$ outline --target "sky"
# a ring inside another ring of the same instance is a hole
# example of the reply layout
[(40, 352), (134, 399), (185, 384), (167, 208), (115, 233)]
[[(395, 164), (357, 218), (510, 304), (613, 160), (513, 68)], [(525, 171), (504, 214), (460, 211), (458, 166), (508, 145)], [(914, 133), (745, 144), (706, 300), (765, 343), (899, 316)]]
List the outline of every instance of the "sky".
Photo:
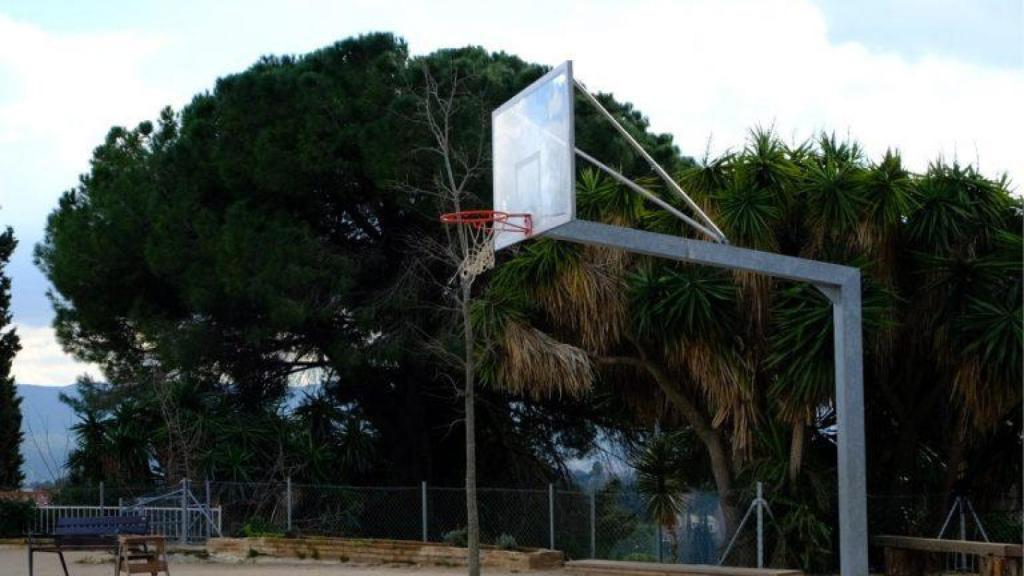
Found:
[(146, 2), (141, 0), (78, 2), (0, 0), (0, 225), (13, 225), (20, 244), (7, 271), (12, 278), (14, 322), (24, 345), (13, 366), (17, 382), (60, 386), (97, 369), (67, 357), (54, 340), (48, 282), (32, 263), (32, 247), (42, 239), (47, 215), (88, 166), (91, 152), (112, 125), (133, 126), (156, 115), (167, 104), (179, 110), (195, 94), (212, 88), (217, 77), (244, 70), (263, 54), (301, 54), (349, 36), (370, 31), (391, 31), (405, 38), (415, 55), (443, 47), (479, 45), (550, 65), (572, 58), (576, 76), (593, 90), (608, 91), (637, 105), (650, 119), (653, 129), (672, 133), (684, 153), (695, 156), (740, 147), (750, 127), (773, 126), (788, 140), (800, 141), (823, 129), (856, 138), (873, 158), (896, 146), (912, 169), (921, 170), (938, 156), (978, 165), (990, 177), (1007, 172), (1020, 194), (1024, 160), (1019, 141), (1024, 129), (1024, 0), (560, 0), (500, 2), (351, 0), (272, 2), (235, 0)]

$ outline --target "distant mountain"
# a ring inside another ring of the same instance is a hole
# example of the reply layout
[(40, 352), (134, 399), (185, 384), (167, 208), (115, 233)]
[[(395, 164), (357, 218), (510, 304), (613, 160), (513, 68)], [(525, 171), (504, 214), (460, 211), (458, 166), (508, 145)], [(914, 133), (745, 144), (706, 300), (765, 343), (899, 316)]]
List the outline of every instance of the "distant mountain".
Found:
[[(53, 481), (63, 473), (63, 468), (73, 443), (70, 427), (77, 421), (73, 410), (58, 399), (61, 392), (73, 392), (75, 385), (61, 386), (46, 386), (19, 384), (17, 390), (22, 399), (23, 431), (22, 453), (25, 458), (24, 470), (27, 484)], [(285, 403), (285, 410), (290, 412), (302, 402), (306, 395), (317, 393), (319, 385), (290, 388)]]
[(59, 393), (73, 391), (73, 386), (43, 386), (24, 384), (18, 384), (17, 391), (22, 400), (22, 429), (24, 436), (21, 449), (25, 459), (24, 470), (27, 484), (52, 481), (62, 474), (65, 461), (72, 445), (72, 441), (69, 428), (75, 423), (74, 411), (59, 400)]

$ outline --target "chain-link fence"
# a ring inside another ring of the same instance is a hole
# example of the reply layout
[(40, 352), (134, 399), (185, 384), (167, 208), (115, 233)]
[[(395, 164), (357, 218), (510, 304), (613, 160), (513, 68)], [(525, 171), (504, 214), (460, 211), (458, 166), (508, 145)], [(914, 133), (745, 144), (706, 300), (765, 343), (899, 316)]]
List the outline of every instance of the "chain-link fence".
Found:
[[(673, 498), (676, 513), (659, 527), (649, 513), (650, 498), (630, 487), (614, 483), (594, 491), (565, 490), (550, 486), (539, 489), (479, 488), (477, 497), (482, 543), (562, 550), (568, 559), (597, 558), (602, 559), (777, 567), (832, 566), (837, 556), (835, 522), (805, 503), (795, 502), (782, 494), (766, 493), (759, 507), (753, 491), (734, 494), (726, 502), (711, 492), (693, 492)], [(208, 536), (305, 535), (432, 541), (458, 541), (459, 532), (465, 529), (466, 502), (464, 489), (422, 485), (402, 487), (361, 487), (299, 484), (286, 481), (265, 483), (189, 482), (190, 504), (180, 513), (178, 484), (169, 487), (96, 485), (59, 487), (37, 498), (36, 526), (62, 515), (95, 514), (95, 509), (121, 511), (144, 500), (168, 537), (200, 540)], [(952, 508), (957, 499), (934, 496), (874, 496), (868, 498), (868, 517), (871, 536), (885, 534), (936, 537), (945, 524), (944, 538), (1016, 543), (1022, 542), (1022, 516), (1019, 502), (962, 501), (960, 508)], [(154, 495), (173, 494), (164, 500), (154, 500)]]
[(1011, 543), (1021, 543), (1023, 531), (1021, 503), (1004, 501), (990, 502), (965, 496), (961, 497), (937, 495), (888, 495), (884, 496), (868, 496), (868, 511), (869, 529), (873, 535), (887, 534), (936, 538), (941, 532), (943, 538)]

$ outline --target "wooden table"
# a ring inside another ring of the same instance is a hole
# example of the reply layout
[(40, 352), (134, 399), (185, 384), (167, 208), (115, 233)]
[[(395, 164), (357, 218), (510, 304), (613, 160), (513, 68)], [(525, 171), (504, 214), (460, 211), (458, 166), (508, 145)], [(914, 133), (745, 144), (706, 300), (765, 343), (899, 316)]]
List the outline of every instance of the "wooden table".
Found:
[(952, 553), (976, 556), (979, 560), (979, 575), (984, 576), (1022, 576), (1021, 565), (1024, 548), (1020, 544), (998, 543), (885, 535), (873, 538), (873, 543), (884, 548), (886, 574), (890, 576), (918, 576), (944, 573), (944, 554)]
[(789, 569), (765, 569), (709, 565), (668, 564), (662, 563), (599, 560), (580, 560), (567, 562), (564, 571), (575, 576), (802, 576), (802, 571)]

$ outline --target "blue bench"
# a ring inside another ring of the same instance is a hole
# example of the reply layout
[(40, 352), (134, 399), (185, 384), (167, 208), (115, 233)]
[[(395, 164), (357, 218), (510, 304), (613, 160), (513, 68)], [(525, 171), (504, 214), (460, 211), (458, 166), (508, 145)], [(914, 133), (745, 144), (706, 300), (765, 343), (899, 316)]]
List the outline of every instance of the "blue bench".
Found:
[(135, 515), (124, 516), (103, 516), (83, 518), (58, 518), (53, 534), (34, 535), (29, 533), (28, 542), (28, 560), (29, 576), (34, 576), (34, 566), (33, 557), (35, 553), (55, 553), (59, 556), (64, 575), (69, 576), (64, 551), (91, 550), (109, 551), (117, 554), (119, 545), (118, 537), (122, 535), (145, 535), (149, 533), (149, 524), (146, 517)]

